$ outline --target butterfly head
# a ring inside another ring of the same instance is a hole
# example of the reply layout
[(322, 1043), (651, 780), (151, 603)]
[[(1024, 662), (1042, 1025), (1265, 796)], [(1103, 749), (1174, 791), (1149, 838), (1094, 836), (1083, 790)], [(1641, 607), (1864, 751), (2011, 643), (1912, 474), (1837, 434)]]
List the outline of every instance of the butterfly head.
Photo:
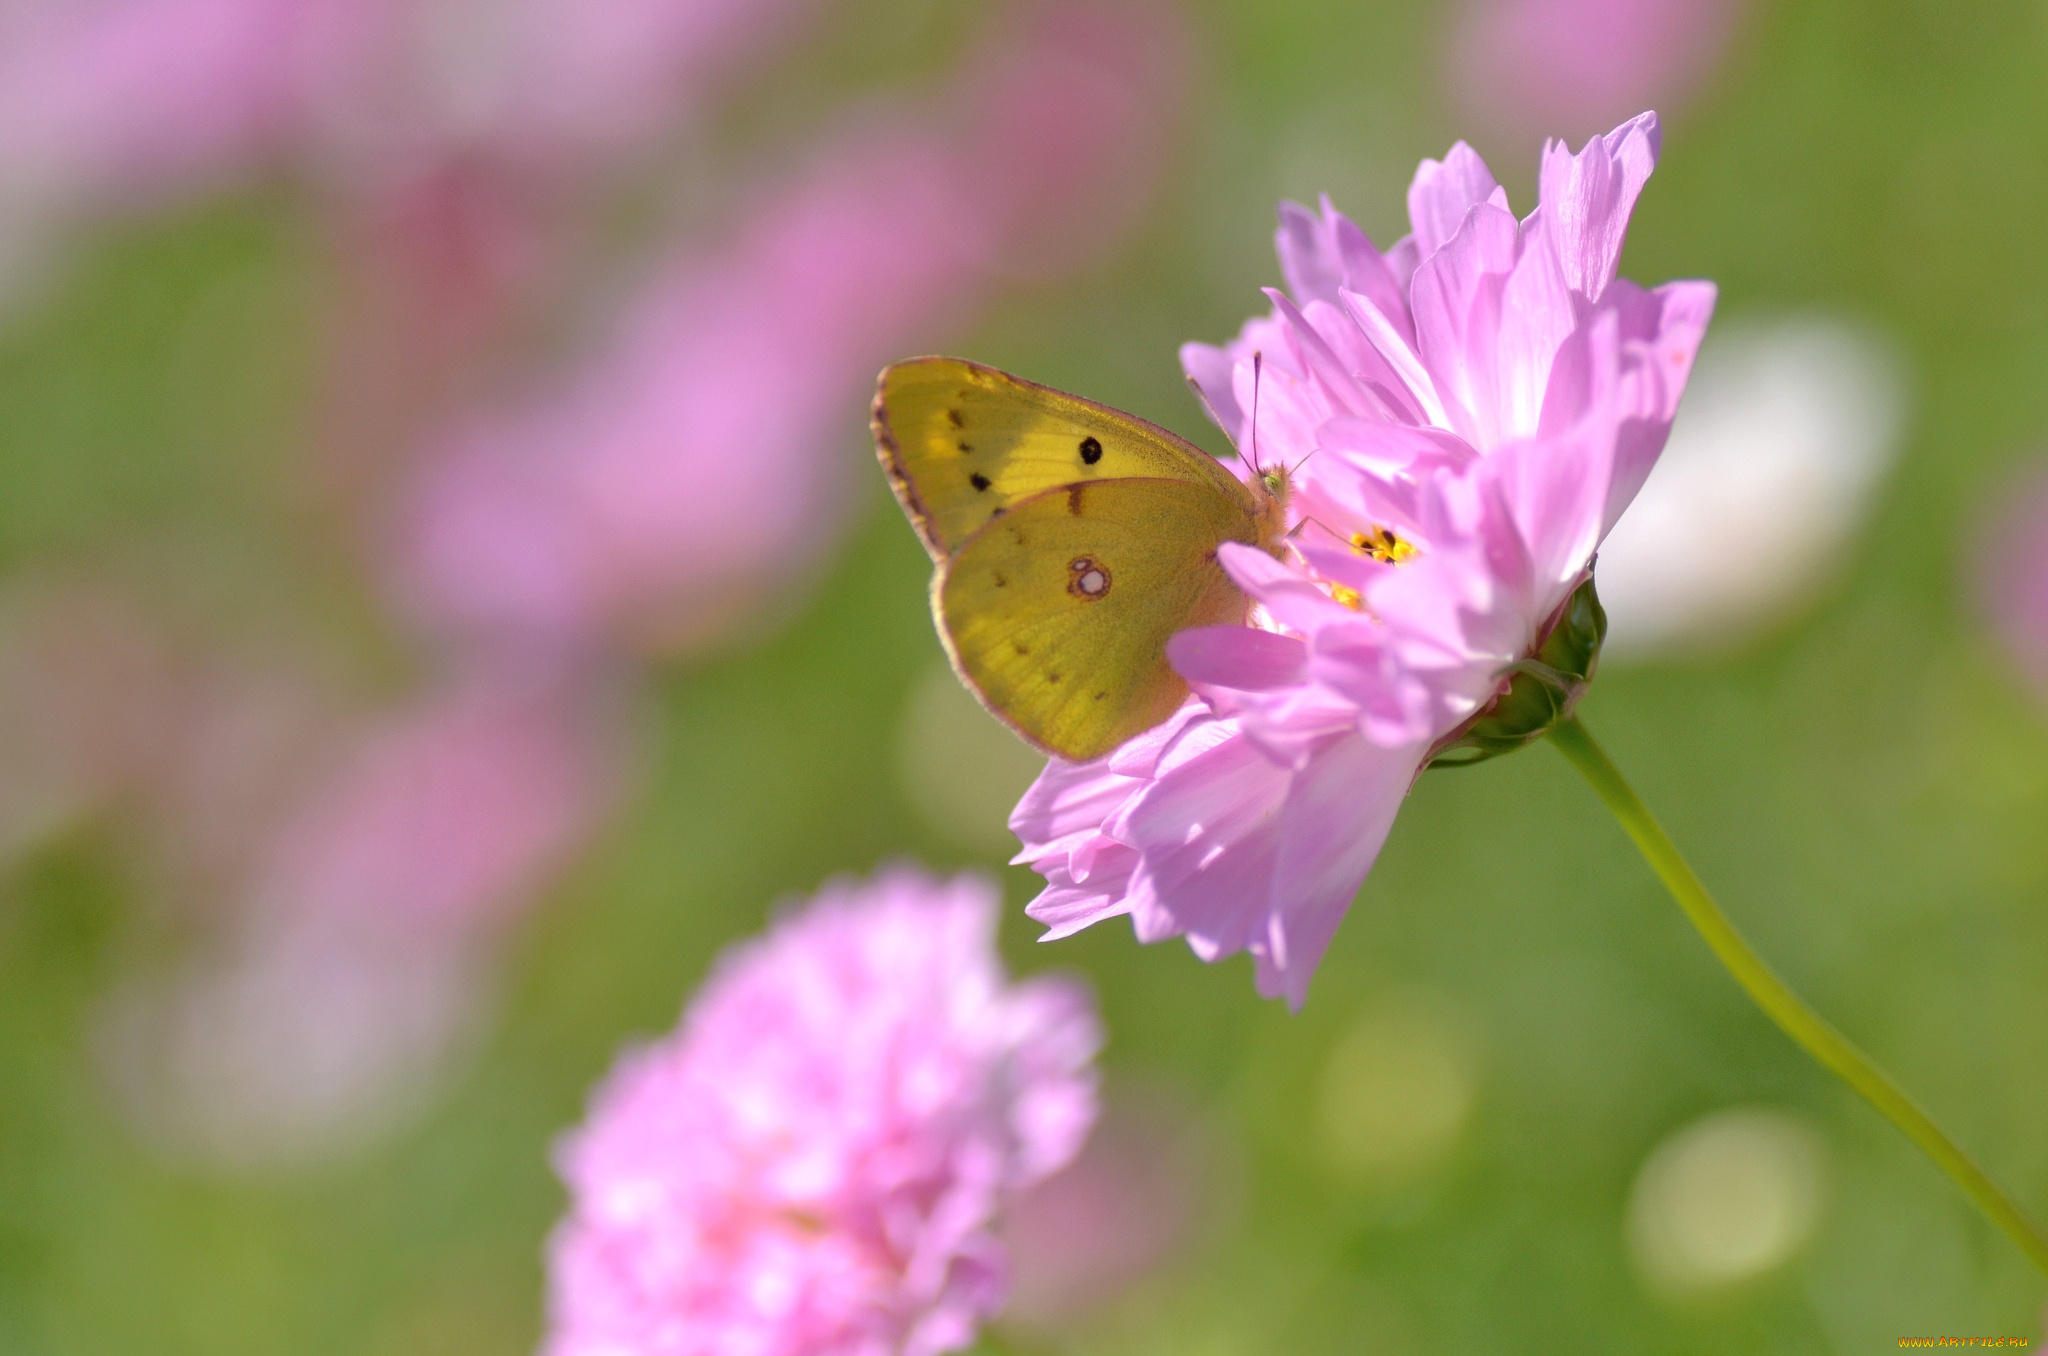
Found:
[(1252, 483), (1253, 497), (1257, 502), (1256, 518), (1262, 546), (1277, 557), (1282, 555), (1284, 542), (1290, 530), (1288, 507), (1292, 488), (1289, 468), (1279, 465), (1256, 469)]

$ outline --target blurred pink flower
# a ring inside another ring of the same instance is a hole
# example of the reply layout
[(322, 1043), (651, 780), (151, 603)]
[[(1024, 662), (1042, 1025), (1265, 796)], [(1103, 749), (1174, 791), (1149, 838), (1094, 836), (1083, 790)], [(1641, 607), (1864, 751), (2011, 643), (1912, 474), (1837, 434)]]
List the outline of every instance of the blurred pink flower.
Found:
[(1743, 0), (1466, 0), (1456, 21), (1450, 62), (1453, 90), (1470, 115), (1486, 123), (1517, 129), (1549, 129), (1573, 137), (1588, 134), (1641, 107), (1678, 105), (1712, 71), (1727, 46), (1743, 7)]
[(722, 959), (676, 1033), (626, 1056), (595, 1096), (589, 1120), (558, 1151), (573, 1207), (551, 1242), (550, 1356), (728, 1356), (922, 1356), (965, 1348), (1005, 1292), (1004, 1261), (991, 1225), (1018, 1189), (1058, 1169), (1077, 1152), (1094, 1116), (1093, 1059), (1101, 1034), (1085, 993), (1058, 978), (1007, 983), (993, 945), (999, 900), (991, 884), (968, 876), (945, 882), (899, 867), (867, 883), (830, 883), (809, 905)]
[(818, 5), (814, 0), (357, 0), (358, 45), (366, 56), (335, 79), (306, 89), (312, 154), (353, 175), (384, 179), (462, 159), (482, 159), (512, 170), (579, 177), (636, 149), (700, 111), (711, 95)]
[(1647, 113), (1573, 154), (1554, 142), (1544, 150), (1539, 209), (1518, 223), (1481, 159), (1460, 142), (1443, 163), (1425, 160), (1408, 195), (1414, 232), (1383, 256), (1347, 218), (1285, 206), (1277, 243), (1290, 290), (1224, 350), (1189, 344), (1182, 361), (1226, 430), (1244, 447), (1257, 379), (1260, 460), (1298, 469), (1289, 515), (1300, 527), (1285, 561), (1226, 543), (1222, 563), (1262, 610), (1264, 626), (1200, 628), (1173, 638), (1168, 657), (1198, 693), (1175, 719), (1090, 765), (1051, 764), (1011, 818), (1027, 861), (1050, 882), (1030, 911), (1057, 935), (1127, 912), (1143, 940), (1184, 933), (1205, 961), (1244, 950), (1256, 957), (1259, 991), (1301, 1004), (1314, 968), (1372, 863), (1412, 782), (1433, 755), (1505, 691), (1510, 667), (1534, 655), (1587, 573), (1599, 542), (1643, 482), (1662, 447), (1713, 304), (1712, 285), (1686, 282), (1647, 291), (1614, 276), (1628, 217), (1658, 153), (1657, 121)]
[(2037, 470), (1998, 495), (1998, 508), (1989, 525), (1977, 571), (1980, 604), (1994, 632), (2022, 674), (2048, 699), (2048, 475)]
[[(493, 672), (452, 684), (404, 713), (327, 735), (328, 765), (308, 776), (305, 753), (279, 768), (268, 740), (243, 741), (228, 763), (182, 784), (198, 801), (184, 813), (158, 811), (178, 823), (245, 800), (249, 788), (288, 798), (284, 807), (253, 807), (256, 830), (200, 881), (232, 895), (226, 906), (208, 900), (211, 926), (171, 962), (125, 975), (105, 1001), (100, 1055), (123, 1102), (150, 1138), (176, 1153), (235, 1168), (332, 1156), (388, 1130), (425, 1103), (473, 1033), (488, 999), (493, 946), (597, 823), (617, 789), (617, 733), (590, 686)], [(230, 734), (216, 721), (201, 727), (214, 737)]]
[(480, 156), (507, 167), (586, 175), (594, 164), (632, 150), (688, 113), (740, 60), (789, 28), (813, 0), (194, 0), (40, 0), (0, 16), (0, 183), (105, 200), (193, 185), (283, 153), (309, 166), (382, 183)]
[(495, 666), (436, 693), (410, 711), (371, 725), (327, 779), (312, 791), (280, 832), (251, 884), (257, 910), (265, 915), (333, 915), (364, 929), (394, 931), (420, 945), (437, 938), (475, 938), (480, 929), (494, 930), (583, 839), (612, 799), (619, 769), (615, 734), (595, 688), (576, 680), (528, 679)]
[(517, 408), (472, 418), (431, 449), (398, 544), (399, 586), (411, 607), (442, 631), (597, 639), (607, 631), (677, 646), (729, 622), (819, 556), (844, 512), (848, 477), (828, 453), (850, 449), (848, 416), (869, 369), (922, 328), (959, 312), (975, 274), (982, 233), (944, 189), (947, 165), (928, 138), (898, 130), (831, 158), (767, 209), (726, 252), (682, 263), (642, 293), (609, 346), (562, 390)]
[(659, 649), (686, 647), (756, 611), (764, 596), (815, 562), (857, 499), (852, 412), (878, 365), (960, 326), (1005, 270), (1060, 261), (1105, 247), (1155, 165), (1169, 99), (1152, 97), (1178, 62), (1178, 33), (1151, 8), (1051, 6), (967, 68), (962, 97), (916, 118), (884, 119), (829, 146), (792, 182), (757, 205), (724, 248), (690, 253), (643, 293), (607, 346), (557, 390), (451, 429), (431, 454), (399, 532), (397, 586), (417, 616), (455, 633), (571, 637), (608, 633)]
[(23, 199), (42, 198), (67, 207), (116, 205), (240, 170), (253, 158), (275, 150), (299, 127), (300, 97), (322, 56), (322, 38), (339, 0), (50, 0), (18, 8), (0, 23), (0, 189), (18, 208)]

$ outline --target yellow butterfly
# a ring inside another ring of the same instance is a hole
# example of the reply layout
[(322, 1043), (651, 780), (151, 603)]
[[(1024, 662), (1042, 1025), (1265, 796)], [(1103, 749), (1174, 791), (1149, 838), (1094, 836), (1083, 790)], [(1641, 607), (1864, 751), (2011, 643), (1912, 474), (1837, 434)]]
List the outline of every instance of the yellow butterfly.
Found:
[(1035, 747), (1067, 760), (1092, 760), (1173, 715), (1188, 689), (1164, 658), (1167, 640), (1185, 628), (1245, 621), (1247, 602), (1216, 559), (1222, 542), (1237, 541), (1277, 553), (1285, 531), (1286, 477), (1264, 471), (1248, 486), (1193, 444), (1131, 415), (964, 360), (928, 356), (895, 364), (881, 373), (871, 419), (878, 457), (936, 566), (931, 595), (935, 622), (957, 673), (988, 709)]

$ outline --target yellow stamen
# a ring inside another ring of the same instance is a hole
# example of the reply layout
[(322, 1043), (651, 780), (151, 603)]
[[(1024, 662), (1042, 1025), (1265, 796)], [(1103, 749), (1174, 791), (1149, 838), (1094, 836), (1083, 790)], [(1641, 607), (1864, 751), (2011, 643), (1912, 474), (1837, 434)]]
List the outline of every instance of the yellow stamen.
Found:
[(1381, 563), (1398, 564), (1415, 556), (1418, 550), (1413, 543), (1400, 538), (1391, 529), (1376, 525), (1371, 532), (1354, 533), (1349, 539), (1350, 546), (1360, 554), (1366, 555)]
[(1356, 590), (1340, 584), (1331, 584), (1331, 596), (1334, 601), (1354, 611), (1361, 611), (1362, 603), (1361, 594)]

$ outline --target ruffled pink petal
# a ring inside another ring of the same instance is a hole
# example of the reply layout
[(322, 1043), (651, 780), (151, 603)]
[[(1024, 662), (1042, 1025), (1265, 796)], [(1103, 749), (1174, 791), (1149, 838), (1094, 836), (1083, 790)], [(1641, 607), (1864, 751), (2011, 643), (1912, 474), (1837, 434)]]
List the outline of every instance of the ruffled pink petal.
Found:
[(1420, 260), (1426, 260), (1456, 236), (1471, 208), (1486, 202), (1506, 211), (1507, 198), (1481, 157), (1462, 140), (1453, 146), (1442, 162), (1423, 159), (1408, 191), (1408, 210), (1413, 229), (1412, 245)]
[(1602, 536), (1634, 498), (1662, 450), (1715, 305), (1717, 289), (1709, 282), (1674, 282), (1649, 292), (1623, 278), (1610, 285), (1597, 308), (1560, 347), (1545, 396), (1538, 436), (1560, 436), (1598, 411), (1606, 411), (1615, 429), (1613, 468)]
[(1496, 444), (1500, 430), (1498, 390), (1499, 355), (1494, 344), (1500, 328), (1501, 294), (1515, 265), (1519, 246), (1519, 224), (1506, 208), (1484, 203), (1472, 208), (1451, 240), (1419, 266), (1411, 289), (1419, 352), (1456, 433), (1482, 451)]
[(1178, 633), (1167, 642), (1167, 658), (1175, 670), (1192, 683), (1251, 691), (1283, 687), (1297, 683), (1302, 679), (1307, 659), (1305, 647), (1298, 639), (1246, 626), (1238, 625), (1195, 628)]
[(1644, 112), (1601, 137), (1595, 137), (1574, 157), (1560, 141), (1546, 144), (1540, 176), (1539, 201), (1552, 225), (1552, 240), (1567, 286), (1587, 300), (1598, 300), (1616, 272), (1629, 218), (1641, 189), (1655, 167), (1661, 145), (1661, 128), (1654, 112)]
[(1234, 582), (1273, 616), (1281, 625), (1300, 631), (1311, 630), (1345, 611), (1313, 582), (1261, 550), (1235, 542), (1226, 542), (1219, 548), (1218, 559)]
[(1282, 203), (1276, 246), (1289, 293), (1303, 306), (1314, 300), (1336, 304), (1342, 291), (1360, 294), (1386, 315), (1399, 334), (1412, 341), (1412, 326), (1406, 300), (1406, 277), (1398, 278), (1364, 232), (1348, 219), (1335, 211), (1326, 195), (1320, 202), (1320, 216), (1295, 203)]
[(1288, 322), (1295, 349), (1306, 372), (1314, 378), (1318, 389), (1335, 413), (1398, 419), (1409, 419), (1404, 403), (1392, 399), (1392, 385), (1399, 381), (1383, 358), (1373, 355), (1373, 370), (1360, 374), (1345, 360), (1299, 307), (1285, 294), (1269, 287), (1266, 292), (1278, 315)]
[(1337, 298), (1370, 346), (1374, 348), (1398, 380), (1409, 404), (1420, 412), (1419, 422), (1445, 427), (1450, 421), (1432, 380), (1417, 351), (1412, 317), (1404, 300), (1398, 313), (1399, 323), (1392, 318), (1396, 314), (1366, 295), (1344, 288)]
[(1295, 776), (1282, 811), (1284, 824), (1271, 892), (1273, 902), (1266, 952), (1259, 957), (1257, 980), (1262, 995), (1283, 997), (1298, 1011), (1305, 1000), (1309, 982), (1337, 927), (1375, 861), (1424, 757), (1426, 742), (1386, 749), (1356, 737), (1333, 742)]
[(1541, 591), (1534, 606), (1548, 610), (1574, 586), (1601, 539), (1612, 476), (1615, 441), (1614, 421), (1591, 416), (1563, 438), (1528, 440), (1500, 449), (1490, 459), (1489, 472), (1495, 477), (1518, 534), (1528, 552), (1532, 577)]
[(1264, 757), (1252, 742), (1241, 737), (1218, 745), (1161, 777), (1140, 797), (1122, 828), (1145, 859), (1142, 872), (1160, 908), (1206, 960), (1241, 951), (1263, 932), (1270, 880), (1277, 861), (1277, 812), (1284, 802), (1293, 774)]

